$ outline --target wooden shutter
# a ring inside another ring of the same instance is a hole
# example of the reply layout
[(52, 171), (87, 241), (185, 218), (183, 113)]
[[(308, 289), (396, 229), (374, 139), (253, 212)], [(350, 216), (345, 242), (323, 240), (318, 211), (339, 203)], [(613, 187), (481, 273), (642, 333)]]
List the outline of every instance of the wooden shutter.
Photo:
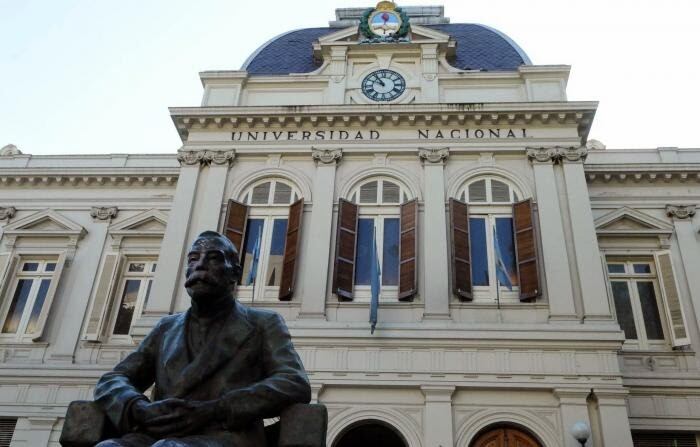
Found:
[(303, 199), (299, 199), (290, 206), (285, 242), (283, 262), (282, 273), (279, 292), (279, 300), (286, 301), (290, 300), (293, 294), (295, 274), (295, 268), (300, 241), (300, 236), (303, 211)]
[(8, 294), (8, 289), (13, 280), (14, 273), (17, 267), (19, 260), (19, 256), (13, 255), (10, 253), (2, 253), (0, 256), (0, 300)]
[(535, 230), (534, 225), (532, 199), (528, 199), (513, 204), (513, 224), (515, 245), (519, 284), (519, 299), (522, 301), (530, 300), (540, 295), (541, 291), (539, 280)]
[(244, 239), (248, 212), (248, 206), (233, 200), (229, 200), (227, 208), (226, 217), (224, 224), (224, 234), (234, 245), (238, 251), (239, 256), (239, 260), (242, 258), (244, 249), (242, 244)]
[(103, 330), (109, 318), (108, 310), (117, 286), (118, 276), (123, 259), (118, 253), (109, 253), (105, 256), (101, 270), (98, 276), (96, 290), (92, 301), (92, 305), (83, 338), (83, 340), (92, 341), (99, 341), (103, 334)]
[(9, 447), (14, 433), (17, 421), (17, 418), (2, 417), (0, 420), (0, 447)]
[(417, 198), (404, 203), (400, 207), (400, 228), (399, 251), (399, 290), (398, 299), (402, 301), (411, 301), (417, 290), (417, 229), (418, 205)]
[(468, 204), (453, 198), (450, 198), (449, 205), (451, 233), (452, 283), (453, 292), (462, 300), (473, 300), (471, 269), (469, 223)]
[(695, 433), (669, 432), (664, 433), (654, 432), (632, 432), (633, 447), (697, 447)]
[(34, 333), (28, 334), (31, 337), (33, 341), (37, 341), (41, 340), (43, 333), (56, 293), (66, 261), (66, 253), (64, 252), (59, 255), (51, 280), (37, 323)]
[(673, 347), (689, 345), (690, 341), (688, 333), (678, 287), (673, 268), (671, 255), (670, 251), (666, 250), (657, 252), (654, 254), (660, 286), (663, 298), (663, 303), (667, 320), (669, 324)]
[(333, 282), (333, 292), (337, 295), (340, 300), (352, 300), (355, 268), (355, 260), (358, 218), (358, 207), (353, 203), (340, 198), (338, 209), (338, 219), (336, 237), (336, 245), (335, 260)]

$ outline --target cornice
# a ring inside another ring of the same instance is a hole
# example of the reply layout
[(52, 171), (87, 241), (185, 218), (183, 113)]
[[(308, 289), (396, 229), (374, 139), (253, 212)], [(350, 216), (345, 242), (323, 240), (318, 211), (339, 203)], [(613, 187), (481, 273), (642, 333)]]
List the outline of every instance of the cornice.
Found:
[(610, 164), (585, 164), (584, 167), (588, 183), (599, 182), (607, 183), (614, 180), (621, 183), (630, 182), (638, 183), (644, 181), (651, 183), (660, 182), (670, 182), (674, 180), (682, 182), (700, 182), (700, 164), (694, 163), (670, 163), (638, 164), (612, 163)]
[(190, 107), (170, 108), (171, 117), (184, 142), (191, 130), (252, 128), (269, 126), (296, 128), (304, 126), (321, 127), (377, 124), (375, 125), (431, 125), (435, 124), (460, 126), (469, 125), (576, 125), (582, 138), (586, 138), (597, 107), (597, 102), (546, 102), (540, 103), (513, 102), (509, 103), (417, 104), (369, 105), (361, 104), (339, 105), (290, 106), (205, 107)]
[(133, 186), (172, 186), (176, 184), (180, 169), (146, 169), (137, 171), (121, 172), (95, 170), (88, 168), (79, 170), (73, 169), (23, 169), (0, 169), (0, 186), (72, 186), (111, 187), (120, 185)]

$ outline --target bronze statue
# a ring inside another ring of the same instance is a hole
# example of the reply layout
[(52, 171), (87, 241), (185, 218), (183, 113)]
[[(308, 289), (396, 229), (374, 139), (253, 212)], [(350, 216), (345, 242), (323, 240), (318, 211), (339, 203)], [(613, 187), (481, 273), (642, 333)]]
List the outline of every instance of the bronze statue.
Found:
[[(233, 298), (232, 292), (242, 273), (235, 246), (219, 233), (208, 231), (197, 236), (188, 254), (185, 286), (191, 298), (191, 308), (186, 312), (164, 317), (143, 341), (138, 348), (98, 381), (95, 391), (95, 400), (120, 432), (121, 437), (100, 442), (97, 447), (140, 447), (144, 446), (177, 447), (257, 447), (265, 445), (262, 419), (279, 415), (282, 409), (294, 403), (308, 403), (311, 395), (309, 383), (300, 359), (295, 351), (286, 325), (277, 313), (244, 307)], [(154, 384), (151, 401), (142, 393)]]

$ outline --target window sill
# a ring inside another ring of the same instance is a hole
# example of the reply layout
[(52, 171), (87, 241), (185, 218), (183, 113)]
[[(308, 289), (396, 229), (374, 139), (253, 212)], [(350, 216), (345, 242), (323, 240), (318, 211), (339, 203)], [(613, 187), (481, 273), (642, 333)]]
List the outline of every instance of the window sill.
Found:
[[(477, 308), (492, 309), (499, 308), (499, 304), (495, 300), (491, 301), (480, 300), (470, 301), (462, 301), (456, 298), (454, 298), (450, 304), (450, 308), (460, 309), (465, 308), (473, 309)], [(518, 300), (511, 300), (505, 301), (501, 300), (500, 305), (501, 309), (549, 309), (549, 303), (540, 301), (530, 302), (521, 302)]]
[[(370, 302), (357, 298), (352, 301), (338, 301), (334, 295), (334, 299), (326, 301), (326, 308), (351, 308), (355, 307), (360, 308), (369, 308)], [(384, 301), (380, 300), (379, 304), (381, 308), (398, 308), (402, 309), (411, 308), (424, 308), (425, 304), (417, 299), (411, 302), (409, 301), (401, 302), (396, 297), (395, 301)]]

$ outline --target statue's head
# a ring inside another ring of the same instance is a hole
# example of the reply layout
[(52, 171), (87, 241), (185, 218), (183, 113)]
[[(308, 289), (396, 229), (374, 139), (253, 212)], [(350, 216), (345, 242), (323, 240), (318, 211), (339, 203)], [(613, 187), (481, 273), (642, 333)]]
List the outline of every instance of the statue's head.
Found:
[(198, 302), (214, 301), (226, 296), (230, 296), (236, 284), (240, 279), (242, 270), (238, 260), (238, 253), (236, 248), (230, 240), (218, 232), (212, 231), (205, 231), (197, 236), (193, 243), (187, 256), (187, 263), (185, 287), (192, 299)]

